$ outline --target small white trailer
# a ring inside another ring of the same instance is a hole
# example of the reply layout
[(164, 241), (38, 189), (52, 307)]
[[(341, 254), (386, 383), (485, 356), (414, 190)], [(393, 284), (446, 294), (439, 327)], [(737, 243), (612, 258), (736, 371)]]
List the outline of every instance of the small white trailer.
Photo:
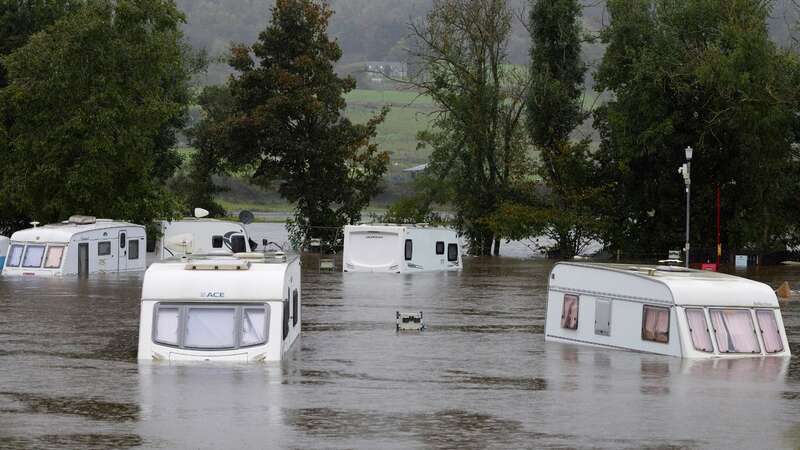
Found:
[(548, 291), (545, 336), (546, 341), (580, 344), (689, 358), (707, 358), (757, 356), (790, 356), (790, 351), (777, 298), (773, 290), (765, 284), (751, 280), (710, 271), (701, 271), (672, 266), (639, 266), (619, 264), (598, 264), (563, 262), (555, 265), (550, 274)]
[(169, 221), (161, 221), (159, 225), (162, 237), (148, 241), (147, 251), (149, 256), (159, 260), (179, 257), (191, 254), (198, 255), (231, 255), (235, 253), (245, 253), (253, 251), (255, 246), (250, 240), (243, 223), (203, 218), (185, 218), (181, 220)]
[(0, 235), (0, 271), (1, 273), (3, 268), (6, 256), (7, 255), (10, 243), (10, 238)]
[(3, 272), (5, 276), (20, 275), (55, 276), (66, 275), (85, 275), (99, 273), (143, 271), (146, 266), (144, 252), (146, 241), (145, 227), (135, 224), (107, 219), (99, 219), (88, 216), (73, 216), (68, 220), (60, 223), (37, 226), (16, 232), (11, 236), (9, 249)]
[(143, 361), (199, 361), (244, 362), (280, 361), (291, 348), (301, 331), (301, 277), (299, 257), (288, 258), (281, 253), (249, 253), (230, 256), (191, 257), (176, 261), (152, 264), (145, 274), (142, 293), (138, 350), (138, 360)]
[(430, 271), (461, 270), (462, 266), (461, 249), (456, 232), (451, 229), (421, 225), (362, 224), (344, 226), (343, 272), (381, 272), (404, 273)]

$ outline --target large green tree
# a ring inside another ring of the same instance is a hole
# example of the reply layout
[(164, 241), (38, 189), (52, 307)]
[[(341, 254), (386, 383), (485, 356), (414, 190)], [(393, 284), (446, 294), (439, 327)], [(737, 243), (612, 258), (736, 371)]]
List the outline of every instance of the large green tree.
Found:
[(714, 257), (714, 191), (721, 185), (723, 242), (729, 250), (746, 247), (761, 251), (784, 249), (786, 244), (796, 243), (800, 211), (795, 204), (800, 175), (799, 156), (793, 146), (800, 128), (797, 95), (800, 67), (797, 56), (778, 47), (769, 37), (766, 24), (772, 2), (764, 0), (612, 0), (607, 4), (612, 22), (601, 34), (607, 49), (596, 77), (599, 88), (613, 92), (613, 99), (597, 113), (596, 122), (603, 140), (598, 156), (605, 172), (600, 176), (615, 188), (605, 211), (613, 224), (605, 237), (612, 246), (632, 254), (639, 252), (660, 255), (670, 248), (680, 248), (682, 242), (684, 185), (676, 170), (684, 161), (684, 147), (691, 146), (695, 148), (692, 166), (692, 245), (709, 249), (694, 257)]
[(432, 122), (433, 127), (419, 136), (422, 143), (433, 149), (427, 172), (449, 184), (456, 213), (456, 224), (469, 240), (471, 254), (499, 254), (500, 238), (491, 225), (490, 219), (504, 201), (512, 195), (517, 181), (525, 175), (528, 165), (526, 156), (527, 142), (524, 131), (525, 94), (528, 78), (525, 71), (509, 64), (506, 49), (512, 25), (512, 12), (506, 0), (435, 0), (430, 11), (423, 22), (413, 25), (414, 45), (412, 55), (421, 70), (411, 81), (420, 91), (433, 99), (439, 109)]
[(42, 32), (33, 35), (27, 43), (2, 60), (8, 71), (10, 84), (0, 92), (2, 123), (0, 154), (5, 173), (0, 194), (27, 215), (43, 222), (61, 220), (72, 214), (87, 214), (125, 219), (145, 223), (155, 218), (173, 216), (177, 206), (164, 183), (181, 161), (172, 149), (176, 131), (183, 125), (188, 99), (189, 67), (180, 29), (183, 17), (171, 0), (88, 0), (84, 6), (58, 20)]
[(388, 166), (388, 153), (379, 150), (373, 140), (378, 125), (385, 118), (385, 110), (365, 124), (354, 124), (343, 115), (345, 106), (344, 94), (356, 87), (353, 78), (339, 78), (333, 67), (342, 55), (339, 46), (327, 36), (327, 24), (332, 13), (326, 3), (309, 0), (278, 0), (272, 12), (271, 23), (251, 47), (240, 45), (232, 49), (231, 65), (238, 73), (229, 80), (229, 87), (233, 100), (232, 112), (222, 128), (226, 133), (225, 165), (233, 170), (250, 169), (255, 183), (268, 188), (278, 181), (280, 195), (296, 205), (294, 221), (290, 224), (294, 243), (311, 236), (331, 241), (336, 237), (340, 226), (360, 220), (362, 210), (378, 191), (380, 181)]

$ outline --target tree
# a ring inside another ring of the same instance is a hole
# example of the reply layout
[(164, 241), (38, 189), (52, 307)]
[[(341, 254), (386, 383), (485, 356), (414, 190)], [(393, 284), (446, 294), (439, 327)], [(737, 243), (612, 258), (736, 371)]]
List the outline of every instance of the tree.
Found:
[(41, 221), (58, 221), (74, 214), (87, 214), (132, 220), (141, 223), (174, 215), (178, 206), (164, 185), (181, 161), (172, 149), (176, 131), (183, 125), (188, 99), (189, 71), (180, 26), (184, 19), (171, 0), (90, 0), (84, 6), (58, 20), (44, 31), (32, 36), (28, 43), (4, 58), (11, 84), (0, 92), (3, 124), (0, 158), (4, 163), (4, 177), (1, 194), (28, 216)]
[(254, 183), (267, 187), (279, 180), (279, 194), (296, 204), (294, 220), (290, 225), (294, 243), (311, 236), (330, 241), (336, 239), (340, 226), (360, 220), (362, 210), (378, 191), (380, 181), (388, 166), (388, 154), (379, 150), (373, 142), (377, 126), (385, 119), (385, 110), (364, 124), (354, 124), (342, 115), (345, 106), (344, 94), (353, 89), (356, 83), (350, 78), (339, 78), (333, 68), (341, 56), (340, 47), (326, 36), (327, 24), (332, 13), (326, 4), (308, 0), (279, 0), (272, 12), (271, 23), (252, 47), (239, 45), (232, 48), (231, 66), (238, 72), (228, 83), (233, 99), (233, 109), (224, 127), (229, 148), (225, 152), (225, 164), (232, 168), (251, 169)]
[(524, 104), (527, 76), (524, 71), (508, 63), (506, 49), (513, 15), (505, 0), (435, 0), (424, 22), (411, 26), (415, 41), (412, 56), (421, 69), (411, 82), (420, 92), (432, 97), (439, 109), (433, 120), (433, 128), (419, 135), (420, 142), (433, 149), (428, 171), (450, 184), (456, 213), (455, 224), (468, 237), (470, 252), (474, 254), (499, 254), (500, 239), (486, 221), (511, 194), (515, 181), (525, 176), (527, 146), (523, 130)]
[(769, 38), (766, 25), (771, 2), (760, 0), (702, 0), (679, 2), (668, 0), (609, 1), (611, 23), (601, 34), (607, 49), (597, 74), (598, 87), (613, 92), (614, 99), (596, 113), (596, 121), (603, 141), (598, 155), (603, 172), (600, 176), (614, 187), (605, 215), (615, 225), (609, 228), (605, 239), (616, 249), (662, 255), (683, 242), (683, 181), (676, 171), (684, 161), (684, 149), (688, 144), (695, 148), (692, 166), (692, 240), (697, 247), (714, 248), (714, 194), (717, 186), (722, 186), (723, 241), (731, 249), (746, 247), (760, 251), (782, 249), (797, 242), (800, 211), (794, 206), (800, 173), (800, 159), (792, 144), (797, 141), (799, 126), (797, 87), (800, 67), (797, 56), (776, 46)]

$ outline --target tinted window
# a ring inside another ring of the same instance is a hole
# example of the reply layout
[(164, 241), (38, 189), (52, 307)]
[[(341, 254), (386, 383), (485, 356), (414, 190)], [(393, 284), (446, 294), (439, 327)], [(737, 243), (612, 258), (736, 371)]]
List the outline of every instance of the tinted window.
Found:
[(239, 253), (246, 252), (246, 245), (244, 236), (239, 235), (235, 235), (231, 237), (231, 248), (234, 253)]
[(440, 241), (437, 241), (435, 245), (435, 250), (437, 255), (443, 255), (445, 247), (444, 242)]
[(212, 236), (212, 248), (222, 248), (223, 246), (223, 237), (221, 236)]
[(578, 325), (578, 319), (579, 297), (574, 295), (564, 295), (561, 320), (561, 327), (563, 328), (576, 330)]
[(289, 309), (290, 306), (289, 301), (289, 294), (287, 291), (287, 298), (283, 302), (283, 339), (285, 340), (288, 335), (289, 329), (290, 312)]
[(64, 252), (64, 246), (50, 246), (47, 250), (46, 258), (45, 259), (44, 268), (59, 268), (61, 264), (62, 257)]
[(135, 260), (139, 258), (139, 241), (137, 240), (131, 240), (129, 241), (128, 258), (130, 260)]
[(405, 260), (412, 260), (413, 252), (413, 243), (411, 239), (407, 239), (406, 241), (405, 239), (405, 250), (404, 252)]
[(24, 246), (22, 245), (12, 245), (9, 251), (7, 260), (6, 265), (8, 267), (18, 267), (21, 263)]
[(120, 248), (125, 248), (126, 244), (126, 233), (121, 233), (119, 242)]
[(98, 242), (98, 254), (99, 256), (103, 256), (110, 255), (111, 253), (111, 243), (107, 241), (103, 241), (105, 242)]
[(293, 322), (293, 326), (297, 326), (299, 318), (299, 299), (298, 292), (296, 289), (293, 291), (292, 302), (293, 300), (292, 308)]
[(720, 353), (759, 353), (760, 349), (751, 315), (749, 310), (741, 309), (711, 309), (709, 313), (718, 349)]
[(39, 268), (42, 264), (42, 260), (44, 255), (45, 247), (44, 245), (28, 245), (26, 249), (25, 254), (23, 260), (22, 266), (28, 268)]
[(448, 261), (453, 262), (458, 261), (458, 245), (453, 243), (449, 244), (448, 245)]
[(642, 331), (642, 340), (651, 341), (661, 343), (669, 343), (669, 326), (670, 312), (669, 308), (650, 306), (645, 305), (643, 308)]

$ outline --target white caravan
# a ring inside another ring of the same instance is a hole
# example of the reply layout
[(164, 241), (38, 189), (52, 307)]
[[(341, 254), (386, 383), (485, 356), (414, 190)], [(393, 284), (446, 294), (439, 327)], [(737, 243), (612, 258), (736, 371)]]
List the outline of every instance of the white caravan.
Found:
[(203, 218), (185, 218), (181, 220), (160, 222), (161, 238), (148, 241), (147, 254), (161, 260), (184, 256), (189, 254), (202, 255), (231, 255), (235, 253), (244, 253), (253, 251), (255, 246), (251, 243), (243, 223)]
[(144, 249), (146, 242), (145, 227), (130, 223), (86, 216), (72, 216), (68, 221), (31, 228), (15, 232), (11, 237), (10, 246), (2, 275), (28, 275), (51, 276), (100, 273), (141, 271), (145, 269)]
[(3, 267), (10, 243), (10, 238), (0, 235), (0, 273)]
[(363, 224), (344, 226), (343, 272), (388, 272), (403, 273), (429, 271), (458, 270), (462, 269), (461, 248), (455, 231), (445, 228), (432, 227), (425, 225), (407, 225)]
[(301, 278), (299, 257), (288, 258), (281, 253), (251, 253), (216, 257), (187, 258), (177, 261), (152, 264), (145, 275), (142, 293), (138, 353), (139, 361), (205, 361), (240, 362), (280, 361), (298, 337), (301, 329)]
[(777, 298), (773, 290), (765, 284), (751, 280), (710, 271), (701, 271), (672, 266), (638, 266), (619, 264), (556, 263), (550, 274), (546, 317), (545, 340), (581, 344), (690, 358), (761, 356), (790, 356), (790, 351)]

